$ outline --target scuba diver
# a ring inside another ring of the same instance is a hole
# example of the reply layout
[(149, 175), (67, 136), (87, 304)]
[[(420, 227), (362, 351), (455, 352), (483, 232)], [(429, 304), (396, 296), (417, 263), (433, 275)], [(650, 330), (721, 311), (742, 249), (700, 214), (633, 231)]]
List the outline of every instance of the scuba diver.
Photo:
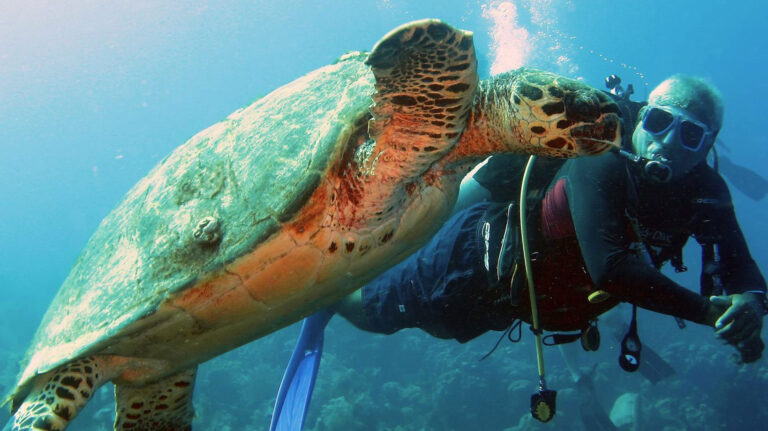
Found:
[[(333, 310), (362, 330), (389, 335), (404, 328), (419, 328), (436, 337), (466, 342), (490, 330), (505, 331), (518, 321), (533, 323), (535, 331), (576, 331), (576, 337), (562, 336), (555, 340), (581, 340), (585, 350), (596, 350), (596, 318), (621, 302), (715, 328), (715, 335), (736, 348), (744, 364), (760, 359), (764, 346), (761, 338), (762, 320), (766, 311), (766, 283), (750, 253), (737, 221), (728, 187), (720, 175), (705, 162), (722, 126), (723, 106), (719, 91), (702, 79), (676, 74), (659, 84), (650, 94), (646, 105), (628, 101), (631, 89), (623, 90), (614, 80), (611, 93), (622, 101), (625, 138), (622, 150), (598, 156), (566, 160), (536, 159), (523, 182), (525, 157), (501, 155), (491, 157), (461, 187), (473, 196), (460, 195), (456, 212), (427, 245), (340, 302)], [(702, 246), (701, 293), (697, 293), (673, 281), (659, 270), (668, 261), (678, 271), (685, 271), (681, 249), (691, 236)], [(633, 314), (629, 332), (623, 341), (620, 362), (626, 370), (637, 370), (640, 346)], [(535, 303), (527, 302), (529, 277), (535, 280)], [(522, 247), (527, 245), (531, 271), (524, 270)], [(523, 203), (520, 198), (521, 182), (528, 186)], [(521, 226), (528, 227), (528, 238), (521, 238)], [(524, 218), (518, 216), (523, 205)]]
[[(648, 104), (640, 108), (630, 143), (622, 152), (561, 162), (542, 159), (531, 175), (532, 207), (526, 222), (535, 230), (531, 248), (536, 256), (533, 266), (542, 329), (553, 331), (586, 330), (599, 315), (622, 302), (716, 328), (716, 335), (736, 347), (745, 363), (760, 359), (764, 345), (760, 337), (765, 306), (766, 283), (750, 254), (735, 214), (726, 183), (705, 161), (722, 125), (723, 105), (717, 90), (703, 80), (678, 74), (663, 82), (650, 93)], [(429, 244), (341, 302), (336, 311), (361, 329), (388, 334), (407, 327), (419, 327), (435, 336), (465, 342), (489, 330), (505, 330), (515, 318), (530, 321), (530, 312), (520, 292), (524, 288), (513, 225), (507, 203), (514, 206), (520, 177), (510, 170), (516, 156), (493, 156), (473, 177), (490, 194), (492, 199), (457, 212)], [(659, 268), (668, 261), (678, 270), (683, 270), (682, 247), (691, 235), (701, 244), (706, 257), (703, 295), (691, 291), (662, 274)], [(562, 164), (552, 178), (550, 164)]]

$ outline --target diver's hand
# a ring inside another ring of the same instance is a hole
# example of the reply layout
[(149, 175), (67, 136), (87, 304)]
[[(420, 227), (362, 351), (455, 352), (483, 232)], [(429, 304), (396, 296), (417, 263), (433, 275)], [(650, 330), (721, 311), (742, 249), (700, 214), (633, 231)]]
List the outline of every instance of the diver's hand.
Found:
[(760, 358), (764, 346), (760, 338), (762, 326), (762, 319), (764, 312), (761, 295), (754, 293), (744, 293), (725, 296), (716, 296), (710, 297), (711, 304), (728, 307), (715, 323), (716, 335), (737, 348), (741, 354), (743, 362), (752, 362)]
[(759, 333), (735, 346), (739, 352), (741, 357), (741, 362), (746, 363), (754, 362), (761, 358), (764, 347), (764, 344)]

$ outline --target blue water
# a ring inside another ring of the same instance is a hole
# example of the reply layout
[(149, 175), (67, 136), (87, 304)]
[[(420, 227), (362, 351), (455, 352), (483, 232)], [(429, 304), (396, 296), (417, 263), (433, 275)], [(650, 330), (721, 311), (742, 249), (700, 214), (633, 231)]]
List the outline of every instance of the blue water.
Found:
[[(768, 64), (767, 6), (760, 0), (659, 1), (543, 0), (513, 1), (516, 13), (494, 20), (494, 11), (511, 10), (500, 2), (444, 0), (418, 1), (164, 1), (0, 1), (0, 290), (0, 391), (11, 385), (20, 359), (44, 311), (91, 233), (126, 191), (164, 156), (198, 131), (283, 84), (332, 61), (346, 51), (370, 49), (379, 38), (400, 23), (431, 16), (474, 32), (482, 76), (487, 77), (494, 66), (514, 57), (526, 65), (548, 69), (602, 86), (604, 76), (615, 73), (635, 86), (638, 101), (657, 83), (674, 72), (705, 76), (722, 91), (726, 105), (725, 124), (720, 136), (730, 159), (760, 173), (768, 163), (764, 132), (768, 83), (763, 76)], [(364, 335), (338, 319), (331, 323), (316, 397), (308, 417), (309, 430), (403, 430), (526, 429), (527, 398), (535, 389), (535, 363), (531, 344), (504, 346), (484, 363), (476, 360), (496, 341), (492, 334), (462, 346), (409, 331), (389, 337)], [(606, 409), (624, 392), (640, 392), (644, 414), (673, 429), (756, 429), (768, 419), (766, 361), (742, 368), (729, 361), (730, 349), (717, 343), (704, 327), (679, 331), (670, 319), (641, 313), (641, 336), (679, 369), (676, 378), (651, 386), (638, 376), (622, 374), (615, 364), (616, 342), (605, 334), (602, 352), (579, 359), (585, 367), (600, 361), (595, 378)], [(197, 429), (264, 429), (268, 423), (271, 404), (297, 332), (295, 326), (202, 366), (196, 391)], [(768, 271), (767, 201), (754, 201), (733, 189), (734, 202), (752, 253), (764, 273)], [(573, 385), (555, 349), (547, 349), (550, 383), (561, 391), (561, 412), (549, 429), (579, 429)], [(112, 429), (111, 394), (103, 390), (70, 429)], [(693, 247), (686, 251), (691, 272), (680, 280), (695, 289), (698, 254)], [(519, 45), (501, 52), (493, 48), (516, 36)]]

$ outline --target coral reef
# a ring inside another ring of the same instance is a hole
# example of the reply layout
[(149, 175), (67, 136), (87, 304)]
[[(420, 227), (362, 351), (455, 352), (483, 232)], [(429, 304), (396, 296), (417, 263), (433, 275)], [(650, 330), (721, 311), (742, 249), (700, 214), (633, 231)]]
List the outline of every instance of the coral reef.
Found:
[[(305, 427), (306, 431), (327, 431), (343, 429), (347, 431), (456, 431), (474, 429), (513, 431), (532, 430), (585, 430), (580, 419), (579, 398), (586, 395), (578, 390), (556, 347), (545, 349), (549, 387), (558, 390), (557, 416), (548, 424), (541, 424), (529, 417), (529, 398), (537, 389), (535, 353), (530, 335), (517, 344), (504, 342), (486, 361), (479, 360), (494, 344), (499, 333), (489, 333), (467, 344), (435, 339), (414, 329), (387, 336), (363, 333), (336, 316), (327, 329), (325, 351)], [(617, 342), (605, 339), (599, 353), (584, 353), (576, 346), (566, 347), (578, 364), (578, 372), (591, 375), (599, 402), (608, 413), (616, 400), (626, 393), (635, 393), (639, 401), (642, 430), (734, 430), (755, 429), (755, 424), (768, 423), (768, 405), (763, 400), (768, 382), (768, 363), (764, 360), (752, 365), (738, 365), (732, 360), (733, 350), (716, 342), (707, 328), (690, 327), (684, 331), (668, 331), (669, 319), (655, 316), (645, 319), (644, 341), (677, 369), (675, 375), (654, 385), (637, 373), (627, 374), (617, 366)], [(195, 390), (195, 430), (266, 429), (284, 369), (300, 329), (295, 325), (201, 365)], [(103, 387), (70, 428), (74, 430), (111, 430), (114, 413), (112, 387)], [(23, 348), (21, 341), (13, 339), (4, 346), (0, 368), (4, 385), (11, 381)]]

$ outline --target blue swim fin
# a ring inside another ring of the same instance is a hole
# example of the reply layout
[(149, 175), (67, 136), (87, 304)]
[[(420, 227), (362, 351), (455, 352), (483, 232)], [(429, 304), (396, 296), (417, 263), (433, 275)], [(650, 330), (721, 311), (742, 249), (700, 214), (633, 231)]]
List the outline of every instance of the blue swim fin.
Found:
[(334, 313), (327, 310), (323, 310), (304, 319), (298, 341), (290, 359), (282, 380), (275, 405), (269, 431), (298, 431), (302, 430), (308, 409), (321, 358), (324, 338), (324, 330)]

